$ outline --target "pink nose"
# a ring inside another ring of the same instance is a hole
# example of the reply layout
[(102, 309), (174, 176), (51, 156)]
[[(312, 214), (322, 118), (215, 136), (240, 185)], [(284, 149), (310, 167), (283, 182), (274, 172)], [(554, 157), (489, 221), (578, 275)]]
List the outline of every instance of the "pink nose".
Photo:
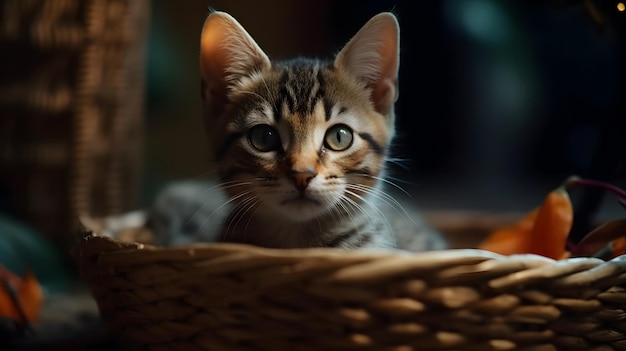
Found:
[(295, 171), (291, 173), (291, 177), (294, 183), (294, 184), (299, 191), (304, 191), (307, 187), (310, 182), (316, 175), (317, 174), (311, 171), (307, 171), (301, 172)]

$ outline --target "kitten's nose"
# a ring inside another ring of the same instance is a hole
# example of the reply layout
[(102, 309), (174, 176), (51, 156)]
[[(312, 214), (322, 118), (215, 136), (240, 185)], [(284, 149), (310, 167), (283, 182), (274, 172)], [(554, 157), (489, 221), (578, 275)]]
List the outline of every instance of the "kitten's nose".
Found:
[(294, 171), (291, 173), (291, 177), (296, 187), (299, 191), (304, 191), (307, 187), (310, 182), (316, 175), (316, 173), (312, 171), (308, 170), (306, 171)]

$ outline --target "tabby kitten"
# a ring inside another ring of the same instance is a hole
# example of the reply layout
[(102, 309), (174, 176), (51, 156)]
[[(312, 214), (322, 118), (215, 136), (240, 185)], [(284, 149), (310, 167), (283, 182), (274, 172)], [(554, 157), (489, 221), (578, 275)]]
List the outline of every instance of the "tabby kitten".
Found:
[[(172, 227), (172, 217), (161, 226), (161, 239), (170, 243), (186, 242), (179, 237), (195, 238), (195, 232), (205, 232), (203, 239), (236, 242), (279, 248), (331, 247), (344, 249), (401, 247), (413, 250), (443, 248), (443, 242), (439, 236), (402, 213), (403, 208), (383, 186), (386, 182), (384, 168), (390, 142), (394, 134), (394, 103), (398, 97), (399, 31), (397, 20), (392, 13), (381, 13), (371, 18), (330, 62), (302, 58), (284, 62), (272, 62), (234, 17), (222, 12), (212, 12), (205, 21), (202, 33), (200, 63), (205, 124), (218, 166), (219, 182), (213, 186), (202, 183), (177, 184), (157, 200), (156, 217), (174, 209), (183, 213)], [(400, 227), (404, 236), (394, 235), (394, 227)], [(217, 190), (223, 190), (227, 196), (221, 198)], [(220, 230), (214, 223), (223, 221)]]

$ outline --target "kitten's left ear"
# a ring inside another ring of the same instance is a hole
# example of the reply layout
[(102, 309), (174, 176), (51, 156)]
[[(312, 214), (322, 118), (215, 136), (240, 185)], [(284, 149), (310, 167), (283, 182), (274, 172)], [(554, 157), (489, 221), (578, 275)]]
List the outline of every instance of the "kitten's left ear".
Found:
[(231, 16), (224, 12), (217, 11), (210, 14), (204, 23), (201, 38), (200, 67), (203, 85), (202, 94), (206, 105), (215, 115), (219, 114), (227, 100), (228, 92), (234, 85), (244, 77), (249, 76), (258, 71), (268, 69), (271, 65), (269, 59), (254, 40), (240, 24)]
[(391, 13), (387, 12), (378, 14), (369, 20), (345, 46), (336, 57), (334, 65), (345, 69), (355, 78), (362, 81), (371, 89), (372, 101), (377, 111), (386, 116), (392, 107), (398, 96), (399, 39), (399, 27), (396, 17)]

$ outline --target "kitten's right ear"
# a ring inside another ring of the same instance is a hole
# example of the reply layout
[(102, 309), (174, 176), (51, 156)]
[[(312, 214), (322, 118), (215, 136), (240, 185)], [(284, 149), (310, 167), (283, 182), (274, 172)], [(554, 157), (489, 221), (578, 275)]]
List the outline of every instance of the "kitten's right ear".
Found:
[(391, 13), (380, 13), (369, 20), (344, 47), (337, 56), (335, 60), (335, 65), (347, 70), (352, 76), (364, 83), (371, 91), (371, 98), (377, 111), (388, 116), (398, 96), (399, 39), (399, 27), (396, 17)]
[(257, 71), (261, 71), (271, 66), (269, 59), (259, 46), (239, 23), (227, 13), (217, 11), (210, 14), (204, 22), (201, 38), (201, 48), (200, 67), (202, 79), (202, 98), (212, 114), (220, 114), (228, 96), (228, 90), (242, 78), (248, 76)]

